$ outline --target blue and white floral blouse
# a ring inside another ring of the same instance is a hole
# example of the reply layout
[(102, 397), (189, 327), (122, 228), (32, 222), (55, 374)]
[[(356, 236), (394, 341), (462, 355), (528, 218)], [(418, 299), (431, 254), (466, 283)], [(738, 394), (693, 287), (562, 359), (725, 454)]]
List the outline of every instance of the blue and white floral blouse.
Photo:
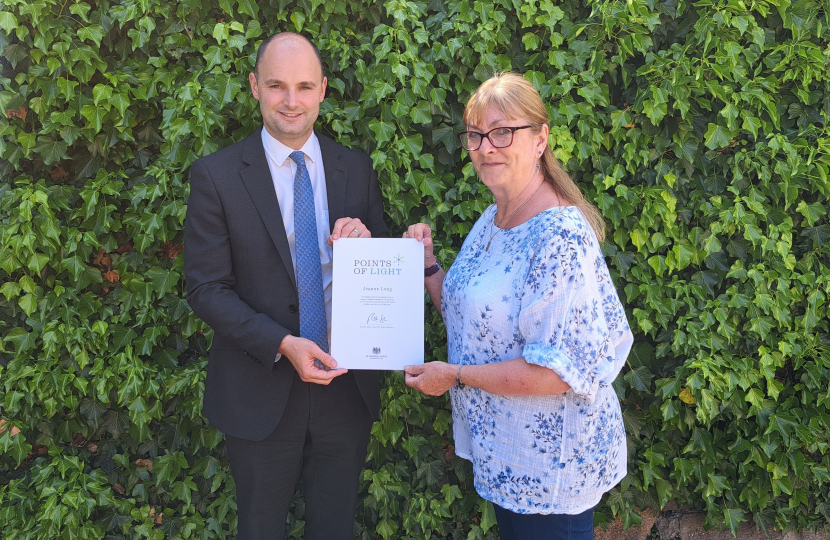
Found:
[(489, 207), (475, 224), (444, 281), (441, 302), (448, 335), (450, 364), (467, 365), (494, 363), (522, 357), (528, 362), (553, 369), (571, 388), (565, 394), (545, 396), (500, 396), (472, 387), (451, 389), (456, 454), (473, 462), (476, 490), (482, 497), (506, 509), (523, 514), (578, 514), (596, 505), (603, 494), (617, 484), (626, 473), (626, 441), (619, 402), (611, 384), (623, 366), (634, 339), (592, 228), (577, 207), (554, 207), (511, 229), (503, 229), (493, 236), (489, 252), (484, 249), (496, 229), (493, 224), (496, 206)]

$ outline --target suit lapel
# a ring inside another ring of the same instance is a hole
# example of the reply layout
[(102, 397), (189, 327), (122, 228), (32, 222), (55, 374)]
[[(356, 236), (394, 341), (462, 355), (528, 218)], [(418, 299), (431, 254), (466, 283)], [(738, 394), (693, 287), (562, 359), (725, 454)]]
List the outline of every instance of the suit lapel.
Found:
[(241, 176), (244, 184), (257, 209), (295, 287), (296, 281), (292, 259), (283, 221), (270, 170), (262, 143), (260, 129), (247, 138), (241, 159), (249, 166), (241, 170)]
[(335, 221), (343, 216), (346, 197), (348, 176), (347, 167), (342, 157), (342, 149), (331, 139), (315, 131), (318, 138), (322, 154), (326, 183), (327, 198), (330, 221), (330, 230), (333, 229)]

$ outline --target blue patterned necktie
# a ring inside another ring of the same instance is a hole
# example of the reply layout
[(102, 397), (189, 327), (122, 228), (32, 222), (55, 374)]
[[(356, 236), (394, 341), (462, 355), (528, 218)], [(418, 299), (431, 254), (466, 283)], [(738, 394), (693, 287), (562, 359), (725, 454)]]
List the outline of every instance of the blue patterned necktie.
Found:
[(300, 310), (300, 336), (314, 341), (323, 351), (328, 352), (327, 326), (324, 298), (313, 189), (305, 162), (305, 154), (301, 151), (294, 151), (289, 156), (297, 165), (294, 183), (294, 221), (297, 263), (297, 282)]

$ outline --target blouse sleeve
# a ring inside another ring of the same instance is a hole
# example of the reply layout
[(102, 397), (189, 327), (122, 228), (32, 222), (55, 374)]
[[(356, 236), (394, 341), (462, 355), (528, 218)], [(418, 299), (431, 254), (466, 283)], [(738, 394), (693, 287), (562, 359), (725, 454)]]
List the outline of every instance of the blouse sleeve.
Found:
[[(600, 277), (595, 266), (596, 257), (601, 255), (591, 232), (584, 223), (575, 227), (563, 227), (550, 236), (535, 254), (523, 286), (519, 325), (524, 342), (523, 357), (527, 362), (552, 369), (576, 394), (592, 400), (599, 388), (600, 383), (610, 383), (622, 367), (617, 360), (616, 342), (623, 336), (613, 334), (606, 316), (608, 310), (600, 288)], [(615, 290), (611, 287), (614, 299), (619, 303)]]

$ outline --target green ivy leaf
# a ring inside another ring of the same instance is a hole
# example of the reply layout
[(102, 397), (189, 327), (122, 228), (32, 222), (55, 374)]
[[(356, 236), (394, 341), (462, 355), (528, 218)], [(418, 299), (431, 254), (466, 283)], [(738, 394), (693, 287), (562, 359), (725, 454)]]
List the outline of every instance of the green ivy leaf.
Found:
[(489, 501), (481, 499), (479, 503), (479, 511), (481, 515), (481, 521), (480, 526), (485, 533), (497, 523), (497, 521), (493, 504)]
[(220, 73), (215, 75), (214, 81), (216, 85), (217, 97), (220, 107), (232, 102), (240, 91), (242, 87), (242, 85), (238, 79), (226, 73)]
[(94, 42), (96, 47), (100, 47), (101, 42), (105, 34), (104, 29), (100, 25), (92, 24), (78, 29), (77, 34), (79, 39)]
[(424, 100), (420, 100), (415, 107), (411, 109), (410, 116), (415, 123), (424, 124), (429, 124), (432, 120), (432, 116), (430, 110), (430, 104)]
[(724, 508), (724, 517), (725, 521), (730, 528), (733, 536), (737, 537), (738, 528), (741, 523), (746, 521), (743, 510), (732, 508)]
[(63, 140), (56, 140), (48, 135), (38, 138), (33, 150), (40, 155), (46, 165), (52, 165), (62, 160), (70, 158), (66, 153), (67, 145)]
[(0, 28), (10, 35), (12, 31), (18, 27), (18, 23), (16, 18), (12, 12), (4, 11), (0, 13)]
[(736, 133), (718, 124), (709, 124), (704, 138), (705, 144), (708, 148), (714, 150), (728, 146), (736, 135)]

